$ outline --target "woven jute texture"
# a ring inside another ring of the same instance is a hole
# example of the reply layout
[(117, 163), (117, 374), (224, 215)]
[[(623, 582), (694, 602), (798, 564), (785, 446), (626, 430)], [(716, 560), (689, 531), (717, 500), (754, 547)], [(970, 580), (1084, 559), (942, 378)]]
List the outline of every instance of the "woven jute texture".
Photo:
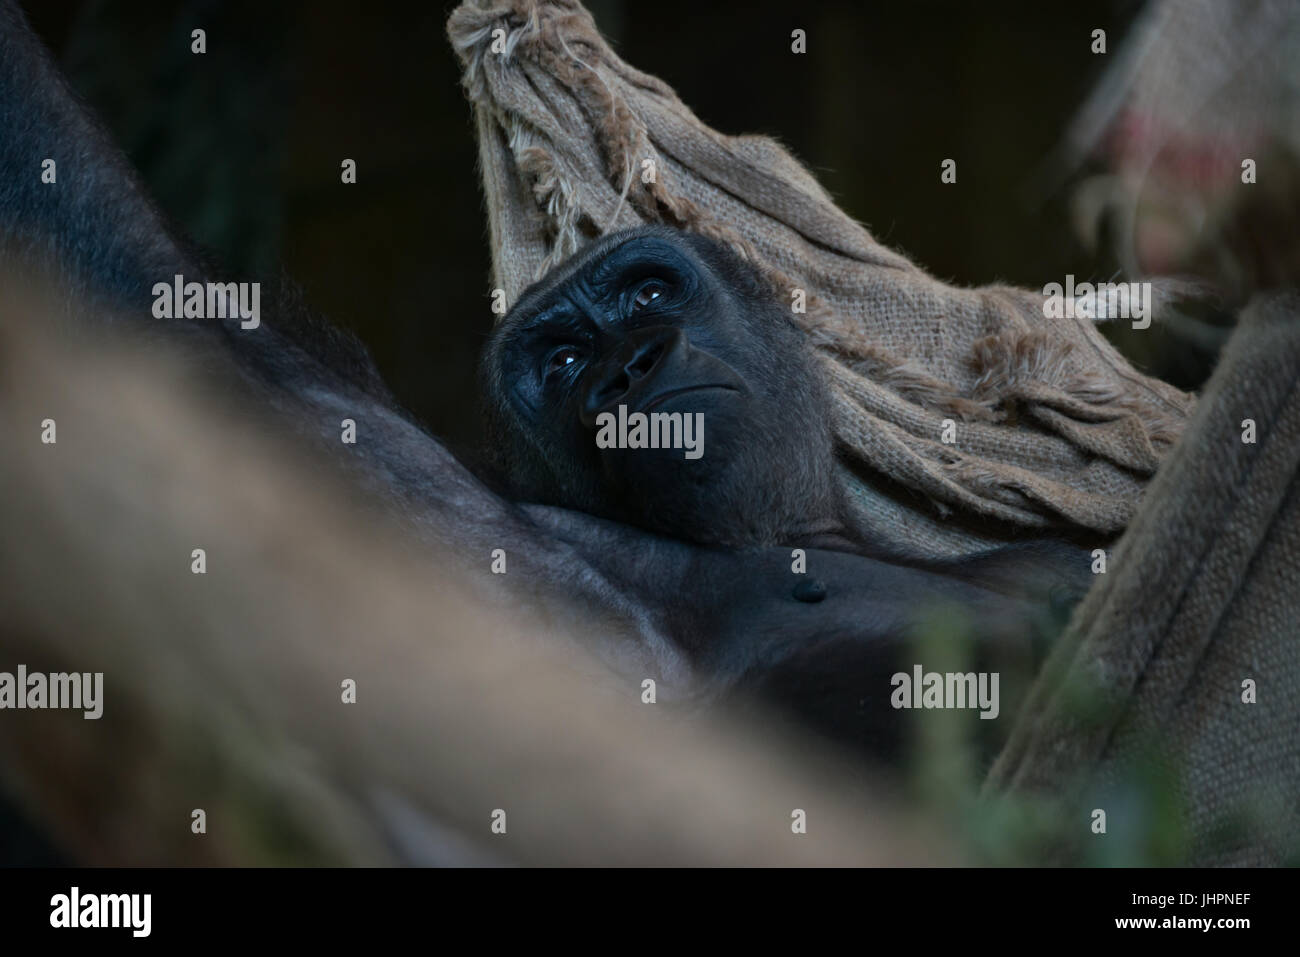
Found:
[[(1181, 837), (1183, 862), (1203, 864), (1274, 864), (1300, 861), (1300, 637), (1300, 296), (1293, 293), (1261, 301), (1246, 312), (1179, 443), (1152, 484), (1147, 501), (1114, 550), (1108, 573), (1090, 590), (1041, 675), (987, 784), (992, 793), (1049, 793), (1079, 802), (1076, 832), (1085, 834), (1090, 808), (1110, 809), (1110, 831), (1133, 833), (1135, 816), (1167, 816)], [(1143, 769), (1160, 768), (1171, 781), (1174, 800), (1162, 808), (1134, 799), (1133, 780)]]
[[(474, 107), (493, 257), (493, 282), (512, 303), (526, 286), (598, 235), (646, 223), (662, 223), (718, 238), (758, 265), (791, 297), (792, 313), (820, 352), (835, 396), (834, 425), (843, 450), (842, 467), (862, 524), (881, 544), (929, 557), (957, 557), (981, 550), (1000, 539), (1047, 528), (1106, 537), (1120, 532), (1133, 516), (1145, 486), (1183, 426), (1193, 404), (1190, 395), (1135, 371), (1085, 318), (1045, 318), (1042, 293), (1000, 286), (967, 289), (945, 284), (874, 240), (869, 232), (839, 209), (807, 170), (774, 141), (757, 136), (723, 136), (700, 122), (666, 84), (633, 68), (614, 55), (584, 8), (571, 0), (470, 0), (451, 13), (448, 35), (463, 64), (465, 90)], [(956, 425), (955, 443), (943, 441), (946, 420)], [(806, 312), (794, 312), (799, 289), (807, 295)]]

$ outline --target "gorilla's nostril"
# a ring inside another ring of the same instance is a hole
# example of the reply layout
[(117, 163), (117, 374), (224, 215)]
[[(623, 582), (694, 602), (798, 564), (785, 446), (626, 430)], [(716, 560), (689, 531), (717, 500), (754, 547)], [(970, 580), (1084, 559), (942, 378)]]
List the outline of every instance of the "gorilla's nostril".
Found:
[(632, 378), (640, 378), (650, 371), (658, 361), (665, 349), (665, 343), (661, 340), (650, 345), (639, 353), (624, 367), (624, 371)]
[(610, 400), (627, 392), (631, 385), (631, 381), (626, 371), (622, 371), (608, 380), (596, 390), (596, 399), (598, 404), (603, 404)]
[(684, 335), (672, 330), (651, 329), (638, 331), (630, 335), (608, 359), (598, 365), (593, 374), (593, 384), (587, 393), (582, 413), (584, 421), (590, 428), (599, 412), (612, 410), (619, 403), (635, 403), (640, 395), (648, 391), (665, 366), (672, 364), (670, 358), (673, 348), (686, 342)]

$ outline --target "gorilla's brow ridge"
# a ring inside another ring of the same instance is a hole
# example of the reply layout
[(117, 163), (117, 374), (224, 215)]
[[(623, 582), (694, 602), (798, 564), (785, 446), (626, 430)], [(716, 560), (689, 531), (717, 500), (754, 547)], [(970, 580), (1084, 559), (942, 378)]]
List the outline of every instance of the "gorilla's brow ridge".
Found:
[(526, 299), (515, 307), (529, 314), (516, 326), (521, 333), (533, 333), (542, 328), (564, 326), (574, 334), (586, 335), (590, 333), (580, 314), (561, 298), (552, 298), (562, 289), (569, 287), (568, 297), (575, 297), (575, 285), (581, 291), (577, 298), (585, 299), (589, 292), (592, 299), (603, 299), (615, 291), (629, 272), (646, 273), (679, 283), (685, 289), (694, 291), (699, 281), (702, 268), (692, 257), (660, 237), (633, 236), (603, 252), (591, 254), (595, 257), (585, 265), (550, 279), (554, 284), (536, 297), (543, 304), (539, 307)]
[(634, 266), (644, 268), (647, 264), (667, 270), (675, 277), (681, 278), (686, 274), (697, 274), (699, 268), (692, 258), (670, 243), (656, 236), (634, 236), (614, 247), (590, 263), (587, 278), (592, 286), (603, 291), (604, 287)]
[(544, 328), (558, 331), (562, 330), (576, 336), (590, 339), (591, 331), (588, 327), (584, 316), (564, 300), (557, 300), (534, 312), (517, 327), (520, 333), (533, 333)]

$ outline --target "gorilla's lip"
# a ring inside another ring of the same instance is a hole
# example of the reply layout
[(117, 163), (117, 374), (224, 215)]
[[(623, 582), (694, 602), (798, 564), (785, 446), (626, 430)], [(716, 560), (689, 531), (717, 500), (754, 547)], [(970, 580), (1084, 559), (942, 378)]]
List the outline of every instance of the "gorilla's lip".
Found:
[(640, 405), (635, 411), (647, 413), (657, 406), (670, 399), (687, 393), (710, 390), (724, 390), (738, 392), (737, 387), (723, 383), (714, 383), (697, 385), (667, 390), (653, 396), (646, 402)]

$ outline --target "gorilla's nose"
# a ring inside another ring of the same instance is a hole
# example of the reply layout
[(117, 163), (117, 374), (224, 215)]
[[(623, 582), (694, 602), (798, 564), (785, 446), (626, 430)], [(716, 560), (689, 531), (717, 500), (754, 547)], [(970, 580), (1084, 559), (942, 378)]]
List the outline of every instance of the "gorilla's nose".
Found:
[(598, 365), (581, 411), (581, 418), (586, 427), (595, 428), (597, 416), (604, 412), (616, 412), (620, 403), (634, 409), (658, 393), (670, 387), (671, 369), (679, 363), (672, 361), (690, 346), (681, 330), (665, 326), (657, 326), (637, 330), (631, 333), (610, 356)]

